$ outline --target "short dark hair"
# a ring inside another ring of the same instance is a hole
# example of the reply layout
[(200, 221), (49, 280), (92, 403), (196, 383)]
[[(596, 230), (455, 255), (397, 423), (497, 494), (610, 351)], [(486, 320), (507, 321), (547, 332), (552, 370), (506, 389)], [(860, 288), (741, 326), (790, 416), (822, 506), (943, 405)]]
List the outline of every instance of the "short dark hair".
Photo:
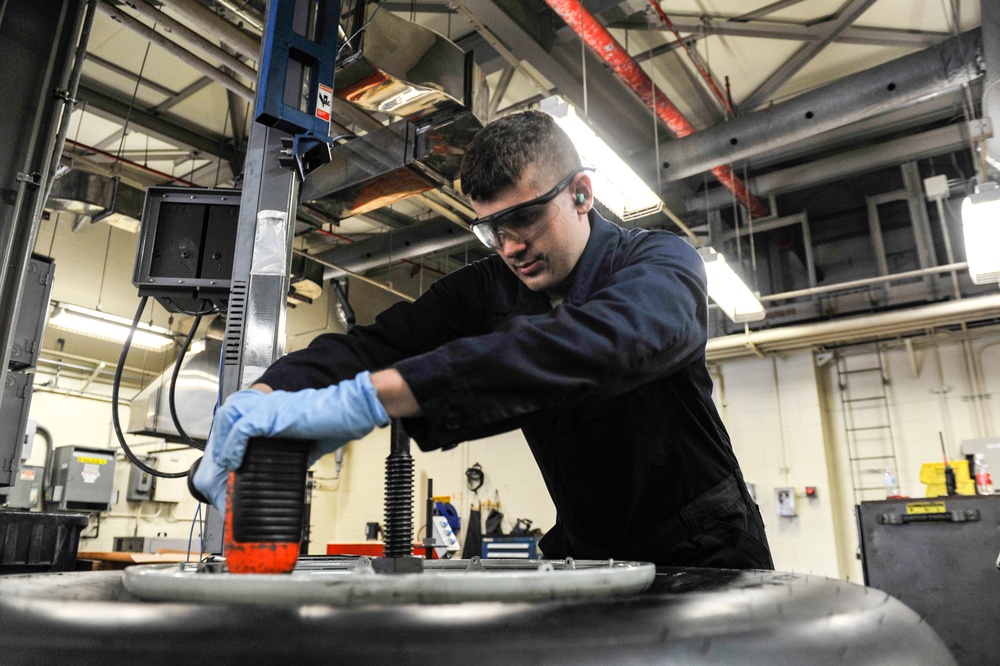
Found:
[(470, 198), (477, 201), (493, 201), (507, 189), (515, 187), (529, 166), (536, 165), (539, 173), (551, 174), (554, 183), (574, 169), (582, 165), (579, 155), (570, 139), (549, 114), (538, 110), (529, 110), (498, 118), (478, 132), (466, 149), (460, 169), (461, 189)]

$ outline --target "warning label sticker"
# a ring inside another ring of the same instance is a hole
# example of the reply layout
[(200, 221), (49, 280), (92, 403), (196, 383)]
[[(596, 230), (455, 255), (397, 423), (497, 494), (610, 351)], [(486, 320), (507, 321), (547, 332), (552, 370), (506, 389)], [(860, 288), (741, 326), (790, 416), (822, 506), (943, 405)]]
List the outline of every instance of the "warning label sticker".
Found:
[(332, 107), (332, 102), (333, 92), (331, 87), (320, 84), (318, 90), (315, 116), (327, 122), (330, 122)]
[(99, 465), (87, 463), (83, 465), (81, 472), (81, 476), (84, 483), (93, 484), (99, 479), (101, 469)]
[(915, 502), (906, 504), (906, 510), (909, 515), (931, 514), (946, 513), (945, 502)]
[(77, 457), (77, 461), (82, 464), (89, 464), (104, 465), (108, 463), (108, 459), (103, 458), (87, 457)]
[(28, 481), (33, 481), (35, 478), (35, 470), (22, 470), (20, 473), (20, 479)]

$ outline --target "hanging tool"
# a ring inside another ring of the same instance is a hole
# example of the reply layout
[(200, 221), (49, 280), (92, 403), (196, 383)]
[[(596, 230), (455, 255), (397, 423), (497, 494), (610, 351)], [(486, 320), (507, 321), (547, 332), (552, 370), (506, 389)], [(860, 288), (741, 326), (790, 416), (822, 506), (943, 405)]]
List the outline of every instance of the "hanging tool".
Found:
[(954, 470), (949, 463), (943, 438), (943, 434), (939, 431), (939, 437), (943, 454), (946, 494), (950, 496), (956, 495), (956, 478)]

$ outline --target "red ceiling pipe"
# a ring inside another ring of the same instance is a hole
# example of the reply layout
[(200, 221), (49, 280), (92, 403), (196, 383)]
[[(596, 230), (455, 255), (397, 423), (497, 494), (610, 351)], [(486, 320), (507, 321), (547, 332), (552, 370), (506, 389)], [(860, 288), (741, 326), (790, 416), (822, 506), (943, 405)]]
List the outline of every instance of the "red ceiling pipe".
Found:
[(196, 183), (180, 178), (121, 157), (111, 153), (67, 138), (65, 143), (89, 153), (95, 154), (110, 158), (139, 170), (165, 179), (169, 182), (174, 182), (189, 186), (196, 186)]
[(674, 25), (662, 9), (659, 4), (658, 0), (649, 0), (650, 5), (654, 8), (663, 23), (673, 34), (694, 65), (696, 69), (720, 101), (723, 106), (731, 116), (735, 115), (735, 111), (729, 100), (725, 97), (715, 82), (710, 72), (702, 65), (697, 57), (693, 53)]
[[(657, 115), (678, 139), (697, 131), (628, 53), (596, 18), (576, 0), (544, 0), (585, 42)], [(728, 167), (719, 166), (711, 170), (713, 175), (736, 196), (737, 200), (756, 216), (761, 217), (769, 215), (766, 206), (750, 193), (745, 184), (736, 177)]]

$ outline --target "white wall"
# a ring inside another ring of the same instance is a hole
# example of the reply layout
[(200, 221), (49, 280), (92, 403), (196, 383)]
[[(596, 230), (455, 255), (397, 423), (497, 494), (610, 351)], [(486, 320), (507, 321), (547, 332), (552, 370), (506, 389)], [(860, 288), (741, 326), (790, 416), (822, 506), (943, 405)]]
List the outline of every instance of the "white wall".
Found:
[[(718, 376), (716, 396), (747, 482), (755, 485), (756, 498), (761, 509), (776, 568), (838, 577), (839, 569), (835, 550), (831, 546), (834, 541), (833, 502), (831, 496), (824, 449), (824, 425), (811, 354), (791, 357), (735, 361), (716, 368)], [(797, 517), (778, 517), (775, 506), (775, 487), (795, 487), (798, 512)], [(817, 487), (816, 499), (805, 498), (805, 486)]]
[[(861, 500), (885, 499), (880, 474), (861, 474), (852, 480), (844, 408), (840, 393), (836, 357), (808, 352), (783, 357), (725, 362), (715, 367), (717, 400), (748, 482), (755, 483), (777, 569), (809, 572), (862, 582), (855, 518), (855, 483), (877, 490), (857, 494)], [(962, 440), (1000, 435), (1000, 335), (996, 330), (979, 332), (966, 341), (952, 337), (912, 340), (912, 353), (901, 340), (881, 344), (892, 436), (902, 494), (914, 497), (925, 497), (926, 488), (919, 478), (922, 463), (941, 461), (939, 431), (943, 435), (950, 459), (960, 458)], [(787, 485), (796, 488), (799, 514), (796, 518), (777, 517), (774, 502), (774, 488)], [(874, 359), (871, 345), (837, 350), (858, 362)], [(871, 380), (864, 373), (848, 377), (849, 386), (875, 394)], [(817, 499), (804, 498), (805, 486), (817, 487)], [(885, 461), (871, 461), (870, 467), (885, 466)], [(876, 407), (861, 408), (870, 412), (883, 407), (875, 400)], [(861, 416), (873, 423), (879, 420), (870, 414)]]

